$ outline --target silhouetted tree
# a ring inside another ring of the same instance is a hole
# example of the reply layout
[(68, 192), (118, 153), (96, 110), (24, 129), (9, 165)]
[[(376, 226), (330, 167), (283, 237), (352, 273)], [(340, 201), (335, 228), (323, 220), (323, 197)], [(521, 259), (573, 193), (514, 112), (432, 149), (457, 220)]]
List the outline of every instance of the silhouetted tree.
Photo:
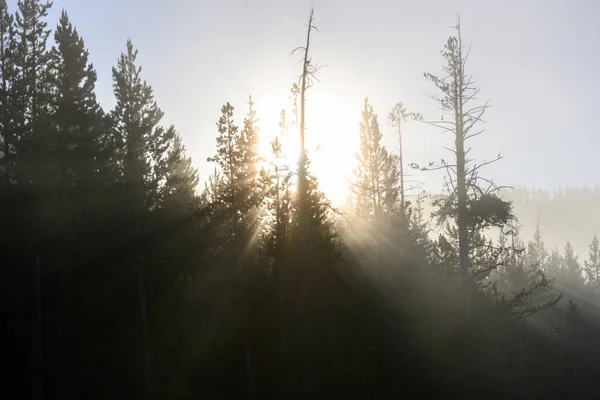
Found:
[(549, 255), (542, 240), (539, 222), (538, 223), (532, 240), (528, 242), (526, 252), (526, 256), (524, 262), (531, 266), (535, 266), (542, 271), (547, 272), (547, 267)]
[(572, 246), (570, 242), (567, 242), (564, 251), (562, 268), (561, 269), (563, 282), (572, 290), (577, 289), (581, 289), (583, 286), (583, 280), (582, 269), (580, 264), (578, 260), (578, 255), (576, 255)]
[(399, 188), (400, 198), (400, 204), (401, 216), (404, 222), (406, 220), (405, 199), (405, 194), (406, 190), (404, 184), (405, 181), (404, 170), (402, 142), (402, 126), (408, 119), (410, 115), (402, 103), (397, 103), (388, 116), (388, 122), (392, 127), (396, 127), (398, 131), (399, 143), (399, 154), (398, 158), (399, 170), (399, 178), (400, 184)]
[(158, 204), (160, 189), (165, 182), (168, 165), (167, 150), (176, 133), (173, 127), (166, 129), (159, 125), (163, 115), (154, 98), (152, 88), (141, 77), (141, 68), (136, 63), (138, 51), (134, 49), (132, 42), (128, 39), (126, 52), (121, 54), (116, 65), (112, 70), (114, 94), (116, 98), (116, 105), (112, 112), (114, 124), (114, 139), (117, 149), (116, 160), (119, 167), (119, 179), (124, 191), (124, 205), (129, 211), (128, 215), (131, 220), (130, 232), (134, 244), (133, 251), (135, 255), (134, 267), (136, 276), (143, 356), (145, 393), (149, 396), (153, 390), (153, 386), (149, 332), (147, 317), (148, 298), (146, 286), (146, 262), (142, 246), (142, 237), (147, 228), (147, 213)]
[(16, 76), (14, 53), (15, 49), (15, 30), (14, 17), (8, 11), (7, 1), (3, 0), (0, 3), (0, 72), (1, 76), (0, 87), (0, 103), (2, 107), (0, 138), (2, 145), (0, 164), (2, 167), (1, 172), (4, 195), (7, 196), (11, 185), (11, 180), (14, 181), (14, 162), (15, 142), (16, 138), (13, 133), (15, 116), (12, 107), (12, 102), (14, 99), (14, 83)]
[(15, 120), (12, 126), (15, 147), (16, 163), (16, 179), (19, 189), (26, 199), (22, 204), (21, 223), (25, 224), (28, 237), (19, 239), (26, 243), (24, 250), (29, 257), (25, 264), (31, 267), (32, 297), (32, 340), (30, 348), (32, 375), (31, 387), (33, 392), (33, 398), (41, 399), (43, 395), (43, 316), (42, 312), (43, 272), (42, 264), (48, 261), (44, 241), (45, 226), (47, 214), (42, 201), (48, 172), (44, 167), (49, 151), (48, 119), (50, 98), (49, 76), (52, 66), (50, 62), (50, 54), (47, 48), (47, 39), (50, 33), (45, 18), (52, 3), (35, 0), (18, 0), (15, 18), (15, 44), (13, 56), (16, 75), (13, 84), (13, 106)]
[(584, 261), (584, 269), (586, 274), (587, 282), (594, 292), (599, 293), (600, 291), (600, 248), (598, 239), (596, 235), (595, 235), (589, 247), (589, 253), (588, 260)]
[(398, 193), (398, 181), (399, 177), (396, 160), (391, 156), (381, 142), (382, 138), (377, 117), (368, 101), (365, 97), (360, 126), (360, 148), (356, 156), (357, 163), (354, 172), (354, 179), (350, 187), (356, 203), (355, 210), (360, 223), (364, 223), (371, 229), (380, 229), (396, 216)]
[[(466, 145), (466, 141), (484, 132), (475, 130), (489, 106), (489, 101), (482, 104), (473, 104), (481, 91), (466, 70), (466, 65), (470, 49), (466, 53), (462, 40), (459, 17), (456, 26), (457, 35), (449, 38), (442, 53), (446, 63), (443, 68), (446, 75), (441, 77), (428, 73), (423, 74), (440, 91), (440, 96), (436, 98), (444, 114), (438, 121), (428, 121), (429, 124), (454, 135), (454, 147), (452, 151), (456, 158), (456, 164), (448, 164), (444, 160), (439, 168), (446, 169), (450, 177), (448, 183), (450, 194), (437, 204), (442, 208), (441, 215), (452, 209), (452, 216), (458, 229), (459, 257), (462, 284), (465, 297), (466, 315), (470, 313), (470, 299), (472, 287), (470, 275), (469, 258), (470, 236), (485, 225), (501, 225), (510, 219), (510, 205), (502, 201), (494, 194), (497, 190), (492, 184), (488, 190), (482, 190), (479, 186), (478, 171), (484, 166), (498, 159), (469, 167), (467, 156), (470, 150)], [(469, 191), (476, 196), (469, 199)]]

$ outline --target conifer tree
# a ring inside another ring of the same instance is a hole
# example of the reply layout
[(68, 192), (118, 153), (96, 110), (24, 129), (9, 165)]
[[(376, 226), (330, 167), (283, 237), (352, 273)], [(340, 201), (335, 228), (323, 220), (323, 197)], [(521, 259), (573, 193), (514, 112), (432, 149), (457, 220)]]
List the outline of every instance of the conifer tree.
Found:
[(37, 156), (44, 160), (39, 176), (44, 180), (37, 184), (43, 188), (43, 203), (46, 217), (43, 222), (45, 238), (48, 248), (45, 252), (48, 261), (44, 263), (44, 273), (48, 286), (44, 291), (44, 299), (52, 305), (52, 316), (45, 321), (45, 335), (47, 346), (52, 350), (46, 352), (46, 360), (56, 367), (46, 373), (54, 379), (67, 375), (76, 352), (86, 350), (68, 344), (68, 337), (77, 331), (73, 326), (82, 323), (76, 312), (86, 297), (74, 295), (85, 283), (92, 272), (74, 273), (78, 266), (97, 256), (100, 247), (97, 242), (100, 221), (107, 216), (103, 211), (106, 200), (105, 167), (101, 139), (104, 132), (104, 117), (95, 95), (96, 72), (88, 60), (88, 53), (82, 39), (69, 20), (67, 13), (63, 10), (54, 35), (55, 44), (50, 51), (50, 69), (47, 76), (50, 93), (47, 114), (44, 118), (48, 123), (43, 129), (44, 140)]
[(437, 239), (433, 243), (431, 254), (431, 263), (434, 268), (442, 272), (443, 276), (452, 280), (450, 281), (456, 282), (456, 271), (458, 268), (458, 255), (453, 245), (447, 237), (443, 234), (439, 234)]
[(595, 293), (600, 293), (600, 247), (598, 239), (595, 234), (594, 237), (589, 247), (589, 254), (588, 259), (584, 263), (584, 268), (588, 284)]
[(423, 198), (419, 196), (416, 200), (415, 204), (408, 206), (407, 218), (408, 220), (408, 235), (410, 242), (411, 259), (417, 264), (429, 264), (430, 260), (430, 256), (433, 246), (433, 244), (429, 236), (430, 231), (429, 224), (425, 221), (423, 205)]
[(307, 214), (308, 220), (308, 242), (311, 258), (319, 261), (316, 265), (321, 265), (325, 266), (330, 265), (338, 261), (341, 255), (340, 250), (340, 240), (335, 229), (332, 213), (338, 211), (333, 208), (325, 195), (318, 187), (318, 179), (314, 175), (310, 173), (310, 162), (307, 161), (309, 165), (305, 168), (308, 172), (307, 176), (308, 182)]
[(365, 98), (360, 125), (360, 148), (356, 156), (357, 163), (354, 172), (354, 180), (350, 188), (355, 199), (357, 216), (365, 223), (380, 226), (393, 217), (398, 196), (398, 175), (396, 161), (387, 151), (381, 142), (382, 138), (377, 117), (367, 99)]
[[(498, 197), (497, 193), (499, 189), (493, 182), (479, 177), (478, 172), (481, 168), (500, 159), (500, 157), (474, 166), (466, 156), (471, 149), (467, 147), (469, 139), (481, 134), (484, 130), (476, 130), (490, 103), (476, 104), (480, 89), (476, 86), (472, 76), (468, 74), (466, 68), (468, 53), (463, 44), (460, 25), (460, 18), (457, 18), (456, 35), (449, 37), (441, 54), (445, 60), (444, 75), (440, 77), (430, 73), (423, 74), (439, 91), (439, 96), (435, 98), (444, 114), (440, 119), (426, 122), (453, 136), (454, 148), (450, 149), (456, 159), (451, 164), (443, 160), (441, 165), (429, 169), (445, 169), (449, 176), (447, 183), (449, 195), (438, 198), (436, 205), (441, 206), (437, 216), (451, 217), (458, 228), (459, 258), (466, 317), (470, 316), (470, 300), (473, 290), (469, 255), (470, 239), (473, 235), (478, 235), (477, 231), (489, 227), (502, 227), (512, 218), (511, 205)], [(481, 179), (486, 186), (491, 183), (487, 189), (481, 189), (480, 184)]]
[(14, 57), (15, 33), (14, 17), (8, 12), (8, 8), (6, 0), (0, 0), (0, 106), (2, 107), (0, 127), (0, 141), (2, 146), (0, 149), (0, 178), (2, 181), (3, 195), (7, 196), (10, 190), (11, 180), (15, 179), (13, 171), (14, 165), (15, 137), (13, 133), (15, 116), (11, 112), (11, 104), (14, 99), (13, 94), (16, 74)]
[(540, 226), (539, 221), (534, 234), (533, 240), (528, 242), (525, 260), (525, 263), (530, 265), (531, 267), (535, 267), (545, 272), (547, 271), (547, 267), (549, 255), (546, 249), (543, 241), (541, 235)]
[(34, 0), (18, 0), (17, 5), (16, 20), (16, 42), (14, 52), (14, 57), (17, 76), (14, 85), (14, 105), (17, 117), (14, 131), (17, 137), (19, 176), (18, 180), (21, 185), (30, 186), (37, 183), (39, 190), (48, 178), (47, 172), (43, 166), (48, 157), (50, 137), (48, 130), (49, 122), (48, 118), (51, 94), (50, 74), (52, 69), (51, 55), (47, 48), (47, 41), (50, 31), (45, 20), (52, 3), (48, 1)]
[(234, 108), (230, 103), (226, 103), (221, 110), (222, 115), (217, 123), (218, 135), (216, 139), (217, 145), (217, 152), (213, 157), (209, 157), (206, 161), (215, 163), (219, 166), (223, 180), (222, 189), (219, 195), (219, 202), (223, 204), (228, 208), (229, 214), (228, 228), (232, 237), (236, 237), (239, 218), (240, 189), (239, 180), (240, 175), (239, 169), (243, 159), (242, 151), (240, 147), (239, 128), (235, 123), (233, 117)]
[(249, 107), (239, 138), (239, 145), (241, 160), (238, 173), (239, 177), (237, 179), (240, 186), (240, 221), (242, 230), (240, 232), (244, 237), (242, 240), (246, 249), (249, 249), (250, 242), (253, 234), (258, 228), (258, 207), (262, 202), (262, 191), (259, 182), (260, 165), (262, 158), (259, 153), (259, 129), (258, 124), (259, 120), (256, 115), (256, 111), (251, 96), (249, 96), (248, 107)]
[(70, 21), (67, 12), (63, 9), (54, 37), (56, 43), (51, 52), (54, 69), (52, 75), (53, 96), (52, 103), (52, 141), (54, 174), (53, 181), (59, 189), (59, 213), (64, 220), (68, 220), (67, 212), (78, 213), (100, 203), (100, 199), (107, 177), (107, 164), (106, 153), (103, 147), (103, 140), (105, 133), (105, 118), (94, 93), (97, 77), (94, 67), (89, 61), (89, 55), (82, 39)]
[(15, 113), (12, 127), (11, 139), (15, 147), (15, 154), (10, 154), (10, 162), (15, 161), (15, 180), (18, 185), (18, 190), (24, 197), (25, 201), (20, 201), (18, 214), (20, 218), (22, 236), (17, 238), (29, 257), (25, 264), (31, 267), (32, 297), (31, 361), (33, 398), (39, 399), (43, 398), (43, 324), (42, 301), (44, 274), (43, 264), (48, 263), (48, 242), (43, 237), (50, 234), (47, 217), (51, 214), (43, 200), (48, 190), (48, 171), (45, 167), (50, 155), (49, 110), (51, 92), (49, 74), (52, 68), (50, 54), (47, 48), (47, 40), (50, 33), (45, 20), (52, 3), (38, 0), (18, 0), (15, 18), (15, 44), (12, 52), (15, 70), (14, 82), (12, 86), (12, 109)]
[(126, 52), (121, 54), (116, 65), (113, 69), (113, 87), (116, 103), (111, 115), (114, 126), (114, 143), (119, 151), (114, 155), (118, 165), (119, 180), (124, 190), (124, 207), (129, 210), (127, 214), (132, 223), (129, 231), (135, 244), (133, 251), (135, 256), (134, 269), (136, 273), (139, 316), (141, 324), (141, 346), (143, 350), (144, 389), (147, 396), (151, 395), (153, 388), (152, 370), (149, 343), (149, 331), (147, 317), (146, 263), (142, 246), (142, 236), (147, 229), (147, 213), (160, 203), (160, 189), (166, 178), (168, 165), (167, 158), (168, 147), (174, 138), (176, 132), (172, 126), (166, 129), (159, 125), (163, 115), (154, 98), (152, 88), (141, 77), (141, 67), (136, 65), (137, 52), (134, 48), (132, 42), (128, 39)]
[(561, 274), (561, 267), (563, 263), (563, 258), (560, 252), (556, 246), (550, 253), (548, 261), (547, 268), (548, 273), (551, 278), (556, 280), (560, 280)]
[(268, 222), (270, 228), (266, 235), (266, 244), (267, 254), (275, 260), (275, 265), (279, 267), (282, 266), (284, 254), (289, 233), (291, 198), (291, 179), (292, 175), (289, 167), (283, 157), (283, 145), (282, 140), (286, 133), (288, 127), (285, 110), (281, 110), (279, 124), (280, 132), (270, 144), (271, 155), (271, 159), (268, 165), (268, 169), (262, 171), (261, 176), (261, 183), (264, 193), (264, 199), (268, 215), (269, 215)]
[(399, 171), (399, 177), (400, 183), (399, 187), (400, 199), (400, 205), (401, 217), (406, 221), (405, 197), (406, 189), (404, 185), (405, 180), (404, 171), (402, 136), (402, 126), (408, 119), (409, 115), (402, 103), (397, 103), (388, 116), (388, 122), (392, 127), (396, 127), (398, 131), (399, 143), (399, 153), (398, 157)]
[(186, 149), (180, 136), (176, 133), (167, 157), (167, 171), (162, 197), (163, 207), (173, 210), (188, 211), (192, 210), (196, 204), (196, 192), (199, 179), (197, 170), (192, 164), (192, 160), (186, 154)]
[(246, 192), (243, 197), (244, 201), (248, 203), (248, 206), (256, 206), (259, 202), (256, 181), (259, 175), (259, 164), (262, 158), (259, 154), (259, 129), (258, 125), (259, 120), (256, 115), (256, 111), (254, 108), (254, 103), (251, 96), (249, 96), (248, 107), (248, 112), (245, 118), (240, 138), (240, 149), (243, 159), (240, 170), (240, 181), (243, 186), (243, 190)]
[(160, 187), (164, 182), (166, 174), (168, 149), (175, 135), (175, 130), (172, 126), (166, 129), (159, 124), (164, 114), (154, 99), (152, 87), (141, 78), (141, 67), (136, 64), (138, 50), (134, 48), (132, 42), (128, 39), (126, 52), (121, 54), (116, 65), (112, 70), (113, 80), (113, 88), (116, 99), (116, 105), (112, 112), (112, 118), (114, 122), (114, 138), (116, 147), (120, 150), (116, 160), (119, 166), (120, 180), (128, 185), (135, 194), (135, 200), (140, 209), (149, 209), (156, 204)]
[[(256, 249), (255, 234), (258, 229), (258, 206), (262, 200), (258, 181), (259, 177), (258, 130), (256, 114), (250, 97), (249, 104), (249, 111), (244, 121), (244, 126), (241, 132), (235, 124), (233, 118), (234, 107), (227, 103), (222, 108), (222, 115), (217, 124), (219, 134), (217, 138), (217, 154), (207, 160), (217, 163), (223, 175), (224, 180), (219, 203), (227, 209), (228, 213), (225, 229), (229, 232), (230, 243), (229, 265), (233, 266), (236, 274), (239, 278), (239, 291), (244, 307), (251, 307), (249, 296), (253, 295), (251, 289), (254, 283), (250, 278), (256, 278), (247, 272), (255, 265), (254, 253)], [(246, 362), (246, 374), (248, 390), (251, 391), (253, 379), (252, 354), (248, 335), (250, 331), (246, 328), (243, 339)], [(243, 317), (248, 317), (250, 311), (246, 310)]]
[(582, 268), (578, 260), (579, 256), (575, 254), (574, 249), (570, 242), (566, 242), (563, 258), (563, 262), (561, 270), (562, 272), (562, 279), (565, 284), (571, 289), (580, 289), (583, 284)]

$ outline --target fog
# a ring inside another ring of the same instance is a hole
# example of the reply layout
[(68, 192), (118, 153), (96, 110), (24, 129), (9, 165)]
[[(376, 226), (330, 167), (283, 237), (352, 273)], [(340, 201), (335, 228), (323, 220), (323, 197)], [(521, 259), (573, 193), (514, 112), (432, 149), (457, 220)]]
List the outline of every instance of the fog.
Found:
[(593, 117), (597, 109), (599, 6), (593, 2), (389, 1), (160, 1), (0, 0), (0, 298), (8, 386), (3, 392), (34, 399), (199, 399), (594, 398), (600, 366), (600, 182), (593, 166), (600, 145)]

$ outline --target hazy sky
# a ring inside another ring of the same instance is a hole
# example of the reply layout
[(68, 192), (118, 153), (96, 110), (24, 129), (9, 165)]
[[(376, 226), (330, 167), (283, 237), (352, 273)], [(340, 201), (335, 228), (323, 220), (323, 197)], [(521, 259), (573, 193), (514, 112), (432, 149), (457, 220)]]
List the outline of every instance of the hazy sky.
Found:
[[(246, 0), (168, 0), (55, 0), (50, 20), (53, 27), (63, 6), (86, 41), (99, 76), (98, 95), (105, 108), (112, 107), (111, 69), (129, 37), (138, 49), (144, 77), (154, 88), (156, 97), (165, 114), (165, 124), (175, 124), (204, 179), (211, 168), (205, 159), (214, 153), (216, 124), (222, 104), (229, 100), (236, 108), (239, 123), (245, 112), (248, 93), (254, 97), (263, 131), (275, 131), (280, 108), (287, 105), (288, 90), (300, 72), (298, 57), (289, 55), (292, 49), (303, 44), (309, 8), (315, 6), (315, 19), (321, 33), (314, 36), (313, 59), (327, 66), (308, 98), (316, 119), (308, 113), (309, 141), (323, 143), (322, 156), (331, 170), (344, 165), (330, 159), (339, 152), (336, 140), (354, 144), (358, 139), (358, 122), (364, 97), (368, 95), (380, 119), (388, 146), (397, 147), (396, 134), (384, 124), (389, 109), (400, 100), (411, 110), (433, 117), (439, 116), (435, 102), (427, 96), (434, 90), (422, 76), (425, 71), (438, 73), (442, 65), (441, 50), (452, 29), (457, 10), (462, 12), (463, 39), (473, 47), (468, 68), (482, 88), (482, 98), (490, 98), (492, 106), (487, 115), (486, 133), (473, 142), (474, 156), (488, 159), (501, 150), (505, 159), (486, 171), (500, 183), (552, 188), (564, 184), (593, 186), (600, 183), (597, 163), (600, 156), (600, 137), (596, 118), (600, 80), (600, 2), (595, 0), (439, 1)], [(423, 162), (449, 155), (439, 148), (452, 142), (430, 127), (413, 123), (406, 126), (405, 157), (408, 162)], [(430, 180), (429, 188), (438, 189), (440, 181), (432, 176), (419, 176), (419, 180)]]

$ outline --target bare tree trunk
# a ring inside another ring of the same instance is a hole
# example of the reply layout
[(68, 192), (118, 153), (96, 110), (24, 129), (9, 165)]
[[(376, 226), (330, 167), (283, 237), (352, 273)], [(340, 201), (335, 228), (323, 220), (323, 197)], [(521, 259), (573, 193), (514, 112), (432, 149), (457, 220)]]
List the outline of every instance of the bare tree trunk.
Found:
[(306, 265), (308, 256), (307, 237), (308, 222), (307, 197), (308, 193), (306, 171), (307, 154), (305, 144), (305, 96), (307, 88), (308, 68), (310, 60), (309, 55), (310, 37), (312, 29), (313, 17), (313, 10), (311, 9), (307, 34), (306, 45), (304, 49), (303, 71), (301, 76), (300, 105), (300, 154), (298, 174), (299, 174), (299, 205), (301, 229), (301, 241), (303, 262), (301, 284), (301, 296), (304, 296), (304, 278)]
[(135, 233), (137, 245), (136, 247), (137, 257), (137, 287), (141, 326), (142, 330), (142, 338), (144, 358), (143, 360), (145, 371), (145, 384), (146, 398), (149, 399), (152, 397), (153, 389), (152, 370), (148, 327), (147, 322), (147, 298), (145, 284), (145, 271), (144, 264), (141, 253), (141, 237), (140, 220), (139, 215), (136, 215), (135, 228)]
[[(34, 374), (33, 391), (33, 399), (43, 399), (43, 331), (42, 308), (42, 283), (39, 248), (36, 252), (33, 281), (34, 324), (33, 335), (33, 349), (34, 357), (33, 370)], [(37, 119), (37, 78), (36, 67), (35, 65), (32, 72), (31, 113), (31, 135), (33, 140), (36, 141), (36, 124), (40, 122)], [(37, 63), (37, 48), (35, 38), (32, 44), (32, 59)], [(37, 21), (34, 16), (33, 28), (37, 27)], [(35, 246), (39, 246), (38, 242)]]
[(464, 92), (465, 88), (464, 83), (465, 73), (464, 68), (464, 61), (462, 53), (462, 40), (460, 30), (460, 25), (458, 22), (458, 61), (455, 67), (455, 74), (454, 81), (456, 94), (454, 98), (455, 104), (455, 116), (456, 128), (455, 132), (456, 140), (457, 174), (458, 225), (459, 235), (459, 259), (462, 285), (465, 298), (465, 309), (466, 317), (470, 319), (471, 309), (471, 278), (469, 272), (469, 250), (468, 227), (467, 193), (466, 180), (466, 158), (464, 145), (465, 141), (464, 128), (464, 122), (465, 116), (463, 108), (464, 102)]
[[(472, 79), (472, 75), (466, 75), (465, 66), (468, 58), (469, 50), (463, 53), (462, 40), (460, 26), (460, 15), (455, 28), (458, 36), (449, 38), (442, 53), (447, 62), (444, 68), (445, 76), (441, 78), (429, 73), (424, 76), (430, 81), (444, 94), (437, 99), (443, 111), (454, 114), (446, 119), (442, 118), (428, 123), (447, 132), (452, 132), (455, 137), (455, 146), (456, 166), (449, 165), (444, 162), (442, 166), (450, 174), (456, 173), (456, 185), (455, 187), (450, 176), (449, 186), (457, 197), (457, 216), (456, 221), (459, 237), (459, 259), (461, 283), (465, 304), (465, 314), (468, 319), (471, 315), (471, 296), (476, 288), (469, 272), (469, 226), (470, 220), (468, 206), (468, 186), (466, 173), (469, 173), (469, 186), (478, 178), (476, 172), (482, 165), (476, 166), (467, 171), (465, 142), (469, 139), (479, 135), (484, 131), (473, 131), (474, 126), (480, 122), (486, 110), (489, 106), (489, 101), (479, 105), (470, 105), (471, 101), (476, 100), (480, 90)], [(486, 165), (497, 160), (501, 157), (483, 164)]]
[(457, 186), (458, 208), (458, 221), (457, 219), (459, 238), (459, 259), (461, 282), (465, 298), (465, 307), (466, 317), (470, 318), (470, 292), (471, 290), (469, 270), (469, 254), (468, 231), (468, 225), (466, 182), (465, 162), (464, 141), (457, 133), (456, 145), (457, 155)]
[[(302, 342), (297, 339), (306, 337), (300, 333), (305, 333), (306, 327), (305, 302), (307, 295), (307, 287), (308, 249), (308, 191), (306, 163), (307, 161), (307, 155), (305, 143), (305, 119), (306, 91), (310, 85), (309, 80), (314, 71), (310, 66), (309, 50), (311, 33), (313, 29), (313, 16), (314, 10), (311, 9), (307, 31), (306, 43), (305, 47), (300, 47), (304, 52), (302, 74), (300, 78), (300, 122), (299, 126), (300, 142), (300, 156), (298, 162), (298, 217), (300, 224), (300, 265), (298, 279), (294, 284), (298, 286), (297, 294), (294, 295), (295, 299), (294, 304), (294, 316), (297, 317), (298, 328), (293, 331), (295, 351), (298, 351), (298, 345)], [(293, 371), (291, 379), (293, 383), (292, 387), (295, 392), (300, 389), (297, 385), (300, 385), (297, 374)], [(295, 365), (292, 371), (298, 370)]]
[(39, 400), (43, 399), (43, 341), (42, 337), (43, 333), (42, 307), (41, 294), (41, 277), (40, 254), (38, 250), (35, 255), (35, 262), (33, 270), (33, 312), (34, 316), (33, 321), (32, 348), (32, 359), (32, 399)]
[(402, 140), (401, 123), (399, 120), (398, 124), (399, 146), (399, 155), (400, 189), (400, 195), (401, 213), (402, 223), (406, 223), (405, 200), (404, 174), (403, 163), (403, 155)]
[[(2, 78), (2, 118), (3, 124), (1, 133), (3, 140), (3, 147), (4, 155), (1, 161), (4, 166), (4, 175), (5, 193), (9, 194), (11, 173), (10, 168), (10, 147), (12, 143), (12, 133), (10, 127), (9, 106), (8, 101), (9, 97), (8, 93), (7, 70), (7, 53), (5, 48), (4, 37), (0, 37), (0, 58)], [(4, 35), (4, 31), (8, 32), (7, 28), (4, 24), (4, 16), (0, 15), (0, 35)], [(0, 12), (4, 12), (1, 9)]]

